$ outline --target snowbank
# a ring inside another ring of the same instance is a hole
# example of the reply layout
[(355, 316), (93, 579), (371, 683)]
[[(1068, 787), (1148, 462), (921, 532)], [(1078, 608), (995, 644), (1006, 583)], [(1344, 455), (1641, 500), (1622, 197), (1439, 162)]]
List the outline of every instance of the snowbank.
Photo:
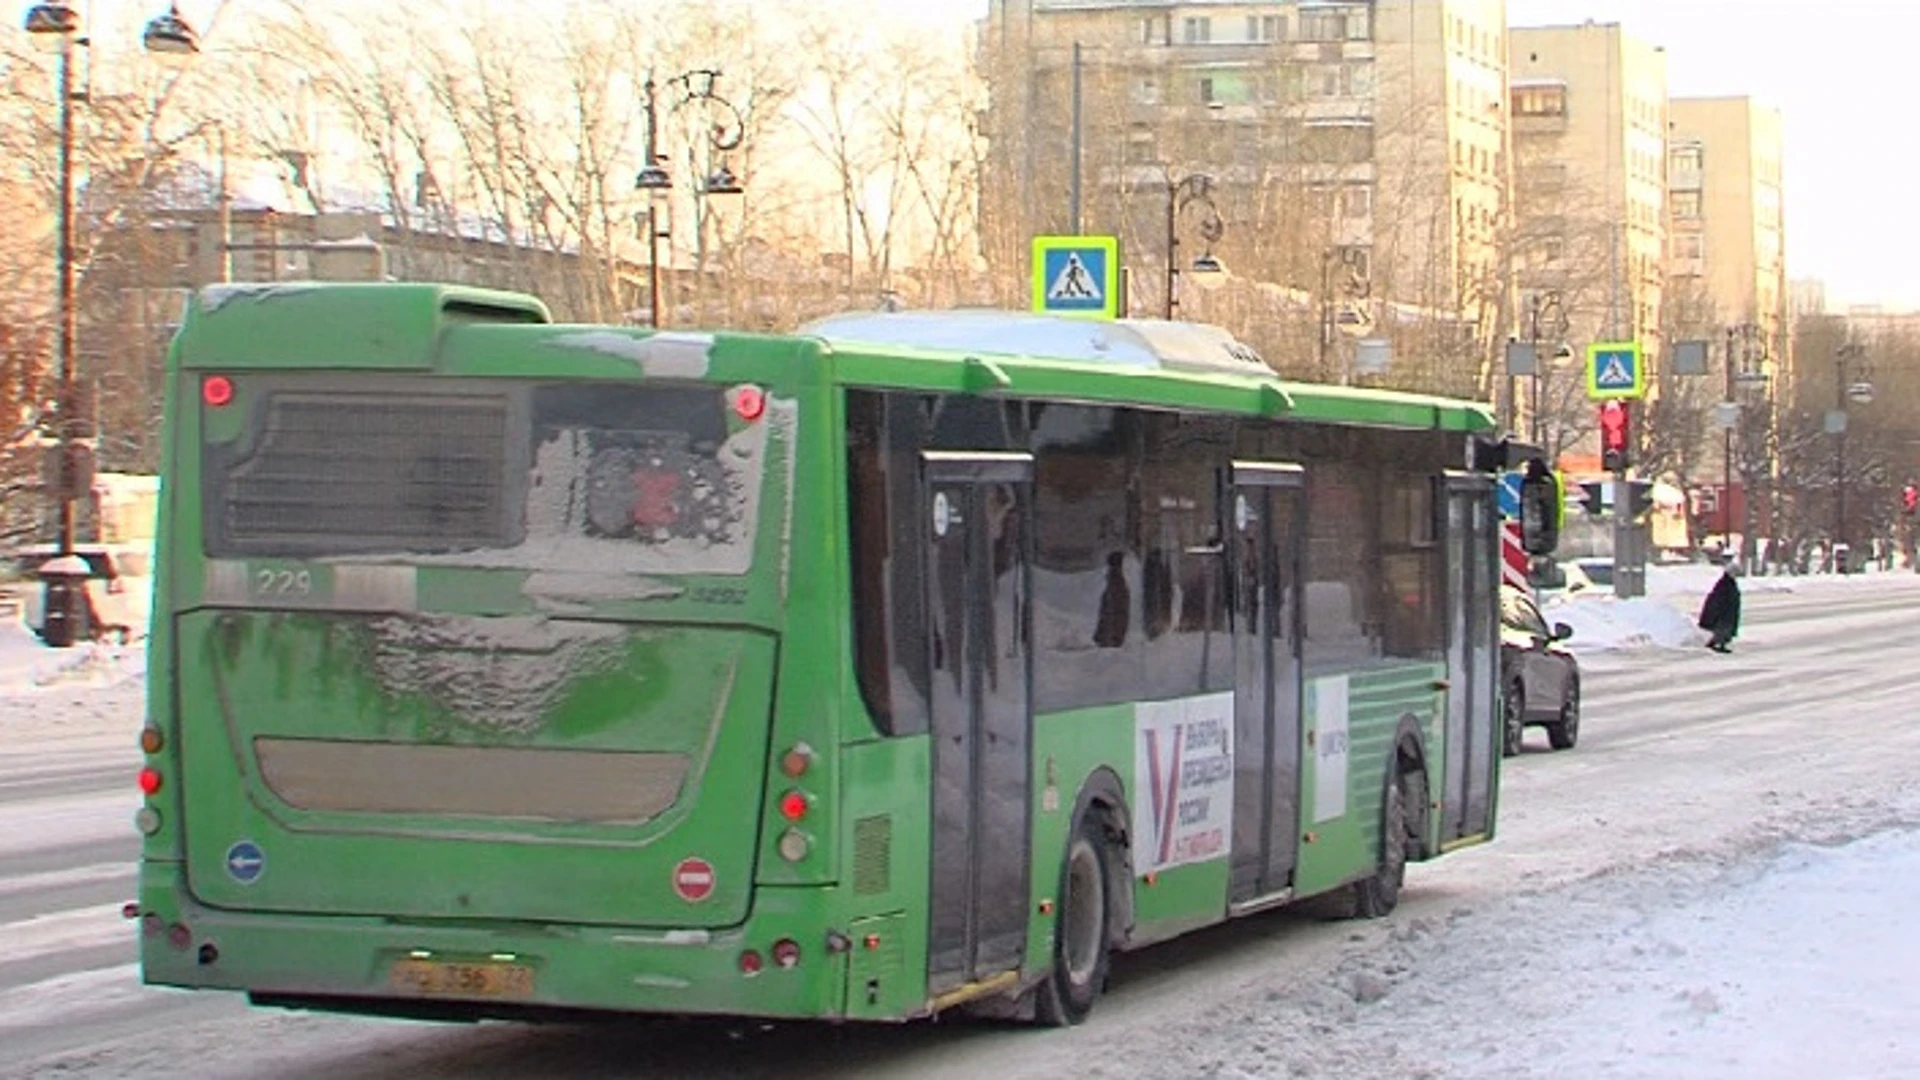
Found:
[(1575, 652), (1641, 648), (1684, 648), (1704, 645), (1706, 638), (1687, 615), (1665, 598), (1645, 598), (1621, 600), (1608, 596), (1548, 602), (1542, 612), (1550, 622), (1564, 622), (1575, 631), (1567, 646)]
[(146, 655), (144, 639), (125, 645), (91, 643), (66, 649), (46, 648), (22, 623), (0, 620), (0, 700), (56, 688), (78, 686), (111, 687), (144, 680)]

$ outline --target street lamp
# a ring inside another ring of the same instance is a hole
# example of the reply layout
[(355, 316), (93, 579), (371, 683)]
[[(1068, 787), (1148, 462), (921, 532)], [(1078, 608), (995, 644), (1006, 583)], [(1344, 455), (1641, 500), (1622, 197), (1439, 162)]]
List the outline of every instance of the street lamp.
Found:
[[(59, 506), (58, 551), (42, 570), (45, 593), (43, 640), (55, 647), (70, 647), (80, 638), (85, 618), (84, 566), (75, 567), (76, 501), (82, 490), (91, 486), (92, 461), (86, 459), (91, 425), (76, 384), (77, 307), (75, 299), (73, 136), (73, 51), (90, 43), (81, 34), (81, 20), (72, 5), (51, 2), (33, 5), (22, 22), (36, 48), (58, 54), (57, 83), (59, 110), (56, 304), (59, 323), (56, 358), (56, 468), (46, 471)], [(149, 23), (143, 39), (148, 50), (176, 56), (198, 51), (197, 35), (174, 8)]]
[(1200, 236), (1207, 245), (1202, 254), (1194, 260), (1192, 268), (1197, 274), (1220, 274), (1225, 269), (1211, 249), (1224, 235), (1224, 222), (1212, 197), (1213, 177), (1197, 172), (1175, 181), (1171, 169), (1167, 169), (1167, 242), (1165, 318), (1170, 321), (1176, 318), (1178, 302), (1178, 225), (1179, 215), (1193, 205), (1199, 204), (1207, 212), (1200, 225)]
[(1847, 405), (1850, 400), (1863, 406), (1874, 400), (1874, 386), (1864, 378), (1857, 382), (1850, 379), (1850, 363), (1863, 357), (1865, 349), (1860, 343), (1850, 341), (1840, 346), (1835, 354), (1836, 376), (1836, 406), (1827, 426), (1836, 437), (1835, 452), (1835, 492), (1834, 569), (1837, 574), (1847, 572), (1839, 554), (1847, 545), (1846, 495), (1849, 484), (1847, 474), (1847, 438), (1848, 420)]
[[(660, 227), (661, 214), (670, 200), (674, 184), (659, 148), (659, 119), (658, 92), (665, 88), (674, 98), (664, 111), (670, 115), (697, 101), (717, 110), (721, 118), (706, 131), (712, 150), (725, 154), (738, 148), (744, 140), (744, 118), (737, 107), (715, 91), (721, 72), (702, 68), (673, 76), (660, 87), (650, 71), (643, 87), (647, 128), (646, 162), (636, 177), (634, 189), (647, 193), (648, 201), (650, 323), (655, 329), (661, 326), (660, 242), (665, 236)], [(723, 160), (694, 189), (697, 196), (736, 196), (745, 193), (740, 181)]]
[[(1566, 334), (1569, 324), (1562, 305), (1562, 296), (1557, 290), (1533, 293), (1529, 302), (1528, 341), (1534, 346), (1535, 362), (1531, 386), (1530, 416), (1532, 441), (1538, 446), (1546, 447), (1546, 420), (1544, 412), (1548, 396), (1548, 365), (1538, 354), (1538, 347), (1543, 338), (1543, 321), (1549, 328), (1549, 337), (1560, 338)], [(1571, 351), (1562, 345), (1554, 357), (1571, 356)]]

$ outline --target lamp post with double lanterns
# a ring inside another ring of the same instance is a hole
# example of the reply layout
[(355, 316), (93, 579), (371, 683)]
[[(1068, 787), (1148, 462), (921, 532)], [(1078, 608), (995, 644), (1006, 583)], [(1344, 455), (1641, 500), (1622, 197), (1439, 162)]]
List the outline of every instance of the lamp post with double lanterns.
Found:
[(1178, 285), (1180, 270), (1178, 259), (1178, 224), (1181, 213), (1193, 206), (1200, 206), (1206, 213), (1199, 226), (1200, 235), (1206, 246), (1201, 255), (1194, 260), (1191, 269), (1200, 274), (1220, 274), (1225, 269), (1211, 248), (1224, 236), (1225, 224), (1212, 197), (1213, 179), (1209, 174), (1197, 173), (1176, 179), (1170, 169), (1166, 172), (1167, 188), (1166, 238), (1167, 242), (1165, 319), (1175, 320), (1178, 307)]
[[(76, 500), (91, 488), (93, 468), (92, 421), (78, 387), (75, 368), (78, 319), (76, 297), (74, 143), (73, 103), (86, 97), (74, 89), (75, 50), (90, 45), (75, 7), (65, 3), (36, 3), (27, 12), (22, 25), (37, 49), (57, 53), (58, 135), (58, 195), (56, 269), (56, 458), (42, 473), (58, 508), (58, 543), (56, 555), (40, 567), (45, 605), (41, 638), (52, 647), (68, 647), (91, 636), (84, 583), (91, 571), (76, 555)], [(148, 23), (142, 37), (145, 50), (163, 57), (186, 57), (199, 52), (198, 36), (174, 6)]]
[[(659, 122), (663, 111), (669, 116), (697, 102), (715, 111), (719, 119), (707, 129), (707, 140), (713, 151), (723, 155), (739, 148), (744, 140), (744, 118), (739, 109), (715, 90), (721, 72), (709, 69), (698, 69), (673, 76), (661, 86), (650, 71), (644, 85), (646, 125), (646, 162), (636, 178), (635, 189), (646, 192), (649, 200), (646, 216), (649, 239), (649, 323), (655, 328), (662, 326), (661, 307), (660, 241), (671, 236), (660, 228), (661, 217), (671, 197), (674, 184), (659, 145)], [(723, 159), (709, 171), (693, 191), (698, 197), (743, 195), (745, 189)], [(662, 111), (657, 97), (663, 89), (673, 96), (671, 102)]]

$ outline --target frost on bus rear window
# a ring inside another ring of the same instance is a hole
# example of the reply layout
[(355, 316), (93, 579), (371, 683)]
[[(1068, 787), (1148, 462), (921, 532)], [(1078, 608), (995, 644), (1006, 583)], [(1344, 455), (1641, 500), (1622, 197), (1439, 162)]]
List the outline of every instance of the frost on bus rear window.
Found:
[(538, 568), (569, 571), (632, 570), (660, 573), (743, 573), (749, 566), (773, 413), (756, 423), (737, 423), (720, 389), (577, 386), (541, 387), (534, 396), (532, 466), (528, 481), (523, 549), (536, 557)]
[(721, 388), (566, 384), (533, 389), (523, 508), (514, 546), (417, 557), (419, 563), (521, 569), (586, 578), (602, 575), (742, 574), (749, 571), (770, 445), (791, 443), (792, 408), (772, 401), (757, 423), (737, 420)]

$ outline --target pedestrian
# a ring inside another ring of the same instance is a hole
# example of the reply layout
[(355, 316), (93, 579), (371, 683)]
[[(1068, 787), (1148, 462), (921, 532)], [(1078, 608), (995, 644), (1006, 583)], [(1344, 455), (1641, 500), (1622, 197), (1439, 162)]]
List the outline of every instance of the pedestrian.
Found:
[(1730, 555), (1723, 560), (1723, 572), (1705, 599), (1698, 620), (1698, 627), (1709, 632), (1708, 648), (1721, 653), (1730, 653), (1729, 645), (1738, 634), (1741, 610), (1741, 593), (1737, 580), (1738, 568), (1734, 559)]

